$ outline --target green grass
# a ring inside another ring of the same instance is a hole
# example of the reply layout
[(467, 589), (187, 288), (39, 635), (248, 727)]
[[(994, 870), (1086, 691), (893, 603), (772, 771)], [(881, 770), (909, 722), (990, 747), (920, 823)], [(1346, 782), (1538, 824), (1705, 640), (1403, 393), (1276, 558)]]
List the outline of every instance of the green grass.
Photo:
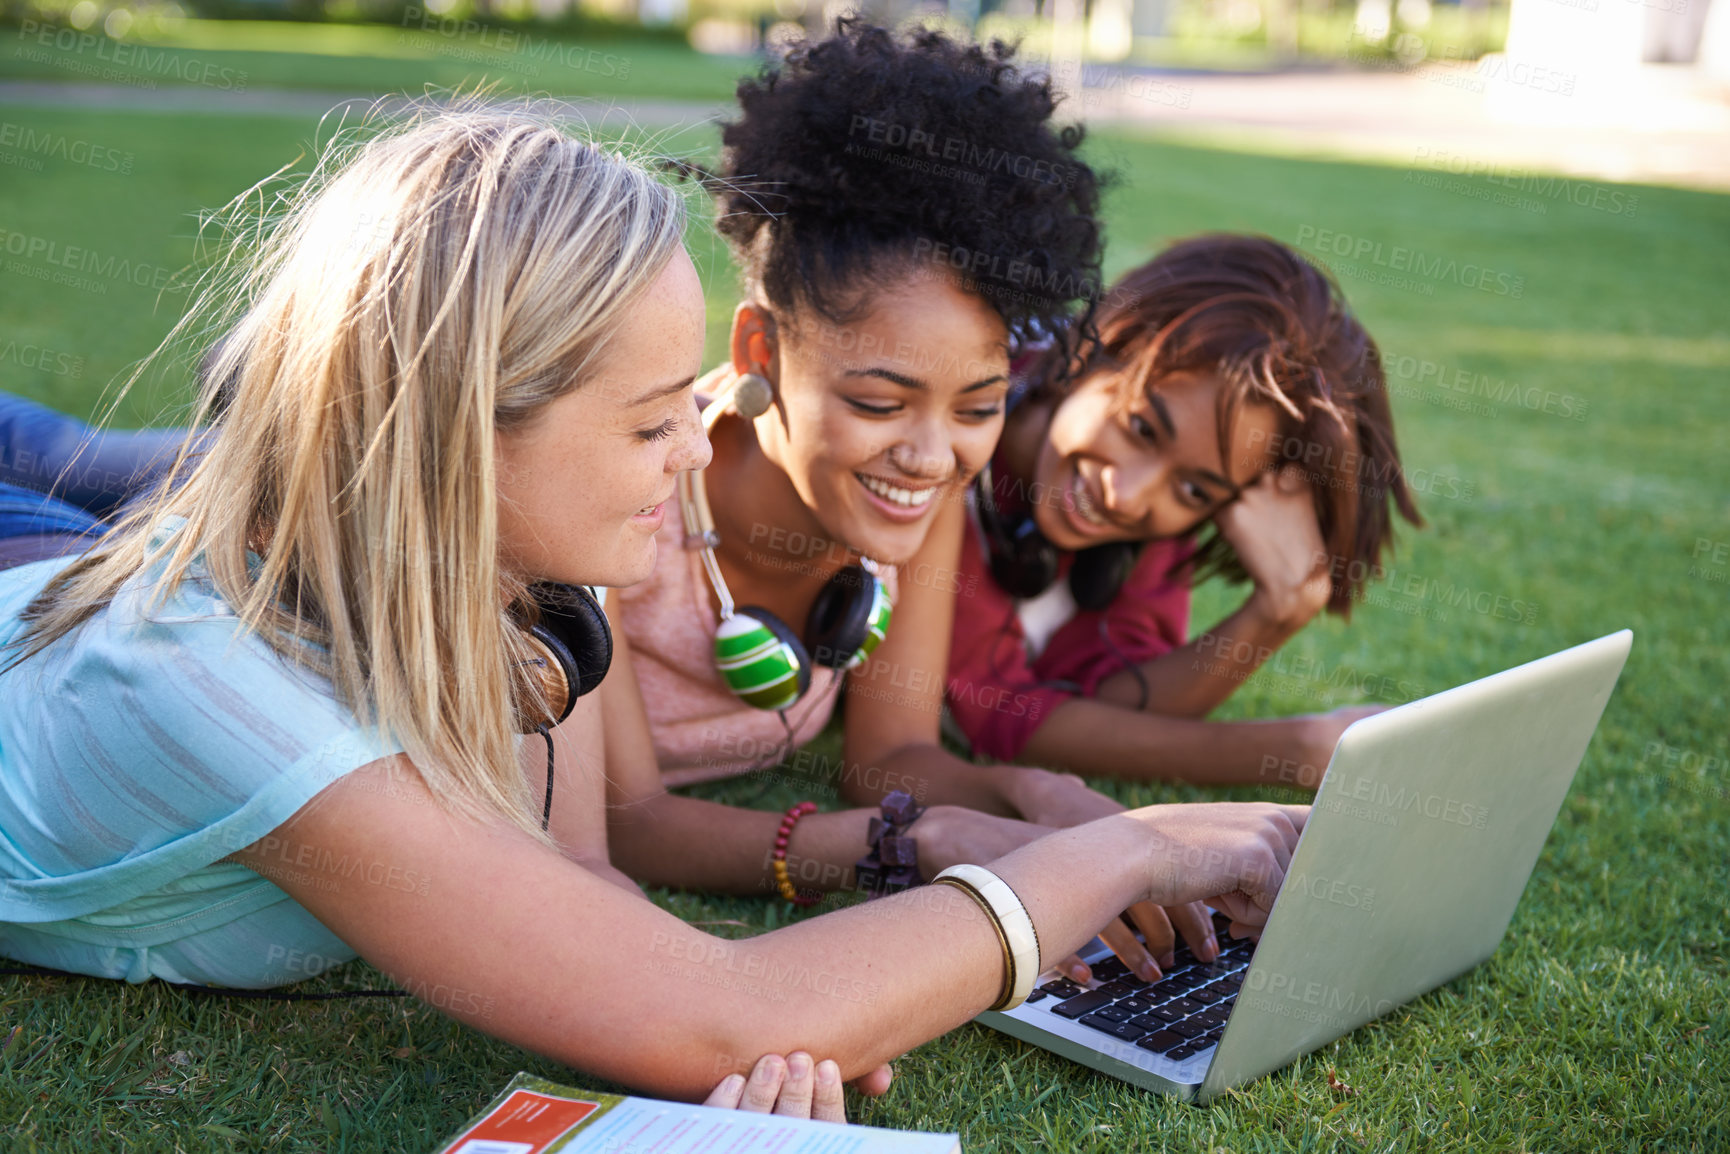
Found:
[[(1627, 625), (1637, 634), (1632, 657), (1501, 950), (1482, 968), (1203, 1110), (1149, 1095), (972, 1025), (907, 1055), (888, 1099), (852, 1106), (868, 1124), (961, 1130), (968, 1150), (1377, 1151), (1719, 1151), (1730, 1146), (1726, 940), (1730, 806), (1724, 722), (1730, 663), (1729, 567), (1693, 558), (1697, 541), (1730, 542), (1730, 312), (1722, 271), (1730, 261), (1730, 198), (1640, 187), (1636, 212), (1614, 215), (1556, 200), (1543, 215), (1412, 182), (1401, 169), (1271, 158), (1101, 135), (1093, 155), (1121, 172), (1109, 203), (1113, 269), (1144, 259), (1165, 240), (1204, 228), (1258, 230), (1288, 241), (1327, 230), (1524, 277), (1519, 300), (1430, 277), (1428, 295), (1347, 275), (1346, 288), (1388, 351), (1488, 379), (1492, 399), (1441, 390), (1415, 374), (1392, 381), (1407, 465), (1444, 479), (1423, 503), (1431, 528), (1402, 536), (1395, 563), (1403, 573), (1529, 604), (1533, 619), (1511, 620), (1398, 593), (1359, 608), (1351, 625), (1317, 622), (1230, 702), (1226, 716), (1297, 712), (1360, 699), (1334, 673), (1391, 678), (1382, 701), (1435, 690)], [(98, 982), (0, 978), (0, 1111), (7, 1150), (421, 1150), (447, 1135), (519, 1068), (587, 1086), (599, 1084), (404, 1002), (264, 1004)], [(7, 109), (0, 119), (132, 153), (127, 176), (47, 158), (40, 172), (11, 166), (0, 181), (0, 228), (174, 270), (192, 259), (192, 218), (295, 156), (312, 120)], [(186, 296), (112, 282), (103, 296), (27, 278), (0, 264), (0, 387), (89, 413), (106, 385), (164, 333)], [(725, 934), (755, 933), (789, 916), (781, 903), (661, 893), (658, 901)], [(700, 229), (692, 240), (712, 292), (710, 352), (718, 353), (734, 284), (721, 253)], [(707, 793), (775, 808), (815, 791), (732, 782)], [(25, 367), (8, 341), (82, 356), (81, 375)], [(169, 415), (183, 395), (165, 379), (122, 412), (133, 420)], [(310, 990), (385, 984), (359, 962), (313, 980)], [(1237, 591), (1209, 585), (1198, 594), (1196, 628), (1228, 609)], [(1131, 803), (1209, 796), (1202, 790), (1138, 787), (1119, 791)], [(1525, 409), (1519, 397), (1568, 397), (1584, 419)], [(593, 974), (592, 982), (618, 989), (626, 975)], [(1330, 1090), (1330, 1070), (1357, 1093)], [(1439, 404), (1463, 397), (1482, 411)], [(1386, 271), (1367, 259), (1347, 271)]]
[(601, 32), (583, 38), (535, 29), (483, 28), (414, 14), (395, 24), (334, 24), (273, 21), (144, 20), (115, 41), (97, 27), (82, 35), (66, 27), (0, 25), (0, 78), (116, 84), (145, 89), (201, 88), (216, 98), (261, 89), (331, 90), (353, 95), (420, 91), (425, 85), (447, 88), (489, 81), (508, 92), (635, 99), (661, 98), (724, 102), (731, 99), (743, 61), (699, 53), (673, 38)]

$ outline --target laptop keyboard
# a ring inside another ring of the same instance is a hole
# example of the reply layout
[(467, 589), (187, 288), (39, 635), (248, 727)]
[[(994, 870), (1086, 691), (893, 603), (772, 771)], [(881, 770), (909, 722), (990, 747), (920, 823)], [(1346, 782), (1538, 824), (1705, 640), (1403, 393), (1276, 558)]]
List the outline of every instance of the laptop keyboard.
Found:
[(1203, 964), (1181, 943), (1175, 950), (1175, 965), (1156, 983), (1147, 983), (1132, 973), (1113, 955), (1091, 965), (1095, 980), (1090, 989), (1063, 978), (1043, 984), (1029, 995), (1027, 1002), (1117, 1039), (1178, 1061), (1212, 1050), (1221, 1036), (1255, 949), (1252, 940), (1231, 941), (1220, 927), (1221, 954), (1213, 963)]

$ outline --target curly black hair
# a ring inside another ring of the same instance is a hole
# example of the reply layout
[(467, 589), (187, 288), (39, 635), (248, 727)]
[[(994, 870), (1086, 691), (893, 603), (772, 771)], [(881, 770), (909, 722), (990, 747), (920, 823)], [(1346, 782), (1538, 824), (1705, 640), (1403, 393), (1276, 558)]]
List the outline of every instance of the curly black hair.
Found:
[(977, 46), (925, 28), (900, 36), (851, 18), (841, 18), (831, 38), (797, 45), (776, 65), (738, 86), (742, 117), (724, 126), (722, 169), (712, 183), (719, 207), (718, 226), (744, 267), (749, 286), (772, 309), (812, 308), (831, 323), (847, 323), (872, 291), (898, 278), (924, 257), (992, 304), (1013, 335), (1050, 330), (1078, 302), (1091, 303), (1099, 294), (1102, 235), (1097, 213), (1102, 180), (1078, 155), (1084, 129), (1050, 123), (1058, 100), (1047, 76), (1031, 74), (1014, 62), (1015, 47), (999, 41)]

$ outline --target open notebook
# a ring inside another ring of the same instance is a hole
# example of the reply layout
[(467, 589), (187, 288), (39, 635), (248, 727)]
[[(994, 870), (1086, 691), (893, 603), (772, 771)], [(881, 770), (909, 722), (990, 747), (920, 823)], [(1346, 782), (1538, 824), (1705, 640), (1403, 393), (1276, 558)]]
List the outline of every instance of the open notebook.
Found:
[(626, 1154), (652, 1151), (656, 1154), (692, 1154), (725, 1151), (729, 1154), (961, 1154), (958, 1135), (910, 1132), (804, 1120), (579, 1090), (519, 1072), (496, 1099), (436, 1154)]

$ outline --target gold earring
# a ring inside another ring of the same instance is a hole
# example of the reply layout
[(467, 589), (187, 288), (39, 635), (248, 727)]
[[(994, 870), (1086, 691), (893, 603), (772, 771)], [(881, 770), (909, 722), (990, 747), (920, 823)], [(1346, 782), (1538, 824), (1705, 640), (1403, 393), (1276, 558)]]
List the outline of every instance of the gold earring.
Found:
[(746, 373), (739, 377), (732, 394), (732, 403), (737, 412), (749, 421), (768, 411), (773, 399), (772, 387), (764, 377), (755, 373)]

